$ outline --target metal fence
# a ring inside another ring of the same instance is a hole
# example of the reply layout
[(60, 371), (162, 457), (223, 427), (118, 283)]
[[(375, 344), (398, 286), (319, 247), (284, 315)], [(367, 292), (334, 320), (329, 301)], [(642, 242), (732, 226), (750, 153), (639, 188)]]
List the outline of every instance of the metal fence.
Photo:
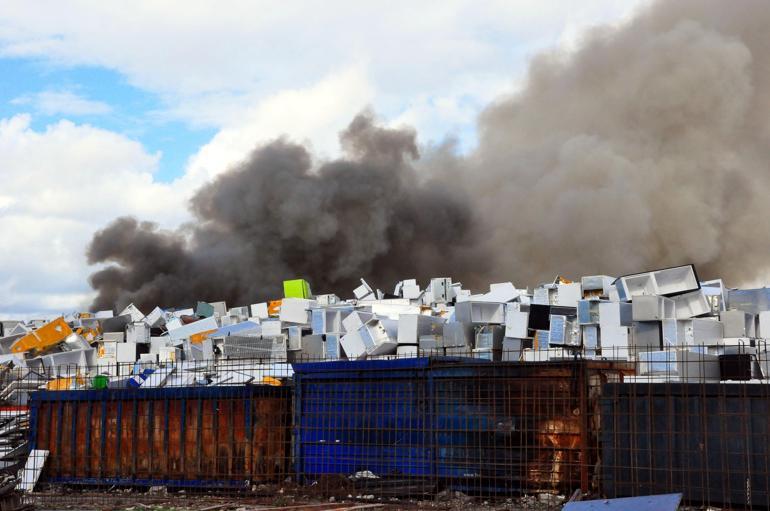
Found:
[(1, 374), (5, 407), (0, 410), (0, 448), (4, 472), (19, 475), (26, 486), (37, 482), (28, 497), (47, 508), (73, 502), (110, 504), (169, 499), (168, 495), (284, 505), (293, 499), (373, 500), (395, 506), (418, 500), (475, 499), (503, 503), (529, 497), (548, 509), (577, 494), (595, 498), (682, 492), (687, 504), (720, 507), (770, 508), (770, 391), (758, 355), (707, 361), (724, 367), (715, 374), (698, 359), (633, 362), (570, 357), (544, 362), (508, 362), (483, 360), (466, 356), (373, 359), (358, 361), (298, 361), (294, 363), (245, 360), (169, 364), (148, 371), (139, 364), (115, 368), (111, 379), (99, 374), (105, 368), (59, 367), (34, 372), (18, 369)]

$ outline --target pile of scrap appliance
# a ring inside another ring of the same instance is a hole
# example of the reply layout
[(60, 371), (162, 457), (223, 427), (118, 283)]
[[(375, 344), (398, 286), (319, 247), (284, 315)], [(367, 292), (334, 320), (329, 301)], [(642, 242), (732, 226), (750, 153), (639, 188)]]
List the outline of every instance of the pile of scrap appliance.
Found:
[[(726, 288), (720, 280), (700, 282), (693, 264), (618, 277), (589, 276), (573, 281), (560, 277), (531, 289), (518, 289), (510, 282), (491, 284), (489, 291), (477, 295), (448, 278), (432, 278), (424, 289), (414, 279), (398, 282), (390, 295), (374, 289), (363, 280), (348, 300), (332, 294), (313, 295), (306, 280), (284, 281), (284, 299), (228, 308), (225, 302), (198, 302), (194, 308), (170, 309), (156, 308), (146, 314), (132, 304), (119, 312), (74, 313), (49, 320), (3, 321), (0, 342), (0, 400), (7, 405), (25, 405), (30, 391), (40, 388), (52, 390), (277, 383), (292, 376), (290, 363), (302, 361), (349, 360), (379, 357), (462, 356), (496, 361), (533, 362), (579, 358), (636, 361), (637, 375), (649, 379), (717, 381), (747, 374), (749, 379), (768, 377), (766, 337), (770, 337), (770, 288), (739, 290)], [(22, 424), (25, 418), (21, 415), (9, 418), (13, 424)], [(7, 430), (0, 414), (0, 439)], [(735, 364), (719, 362), (733, 356)]]
[(682, 381), (759, 380), (770, 377), (766, 340), (770, 335), (770, 289), (730, 290), (719, 280), (700, 282), (693, 264), (617, 277), (589, 275), (573, 281), (561, 277), (530, 289), (519, 289), (510, 282), (492, 283), (488, 292), (475, 294), (450, 278), (432, 278), (424, 289), (414, 279), (397, 282), (391, 294), (373, 288), (363, 280), (348, 300), (332, 294), (312, 295), (309, 283), (301, 279), (285, 281), (283, 299), (228, 308), (225, 302), (198, 302), (195, 307), (175, 309), (156, 308), (146, 314), (131, 304), (119, 312), (72, 313), (51, 320), (3, 321), (0, 342), (0, 398), (4, 411), (0, 412), (0, 464), (7, 468), (23, 463), (28, 393), (40, 388), (59, 390), (106, 388), (265, 384), (280, 385), (292, 376), (291, 363), (300, 361), (351, 360), (379, 357), (459, 356), (495, 361), (540, 362), (578, 358), (635, 361), (636, 378), (646, 381)]

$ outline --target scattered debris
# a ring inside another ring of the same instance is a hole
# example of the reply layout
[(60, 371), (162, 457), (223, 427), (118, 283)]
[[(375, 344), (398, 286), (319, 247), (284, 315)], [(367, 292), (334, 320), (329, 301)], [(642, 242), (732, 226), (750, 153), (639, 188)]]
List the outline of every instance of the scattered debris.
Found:
[(22, 478), (18, 485), (18, 489), (27, 492), (33, 491), (42, 471), (48, 457), (49, 451), (45, 450), (38, 450), (36, 449), (31, 451), (27, 460), (21, 476)]

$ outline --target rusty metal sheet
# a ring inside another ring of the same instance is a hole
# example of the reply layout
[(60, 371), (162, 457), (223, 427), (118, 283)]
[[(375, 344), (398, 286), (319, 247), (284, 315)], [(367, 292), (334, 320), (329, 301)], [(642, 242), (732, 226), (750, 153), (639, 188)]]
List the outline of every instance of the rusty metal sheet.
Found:
[(253, 482), (279, 481), (286, 477), (288, 465), (291, 396), (288, 388), (268, 386), (167, 388), (144, 390), (40, 391), (33, 396), (31, 406), (32, 446), (51, 451), (46, 476), (49, 481), (77, 484), (100, 484), (234, 487)]

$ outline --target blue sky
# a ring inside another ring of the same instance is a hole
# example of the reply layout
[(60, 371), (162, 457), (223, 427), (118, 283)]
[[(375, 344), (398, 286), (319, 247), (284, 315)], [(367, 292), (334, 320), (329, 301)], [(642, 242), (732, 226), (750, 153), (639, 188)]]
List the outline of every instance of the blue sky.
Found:
[[(212, 126), (193, 125), (182, 120), (165, 118), (162, 114), (164, 104), (157, 95), (133, 86), (118, 71), (92, 66), (60, 66), (38, 59), (4, 58), (0, 60), (0, 76), (14, 78), (0, 81), (0, 117), (5, 118), (33, 110), (31, 126), (36, 130), (42, 130), (50, 123), (65, 118), (101, 127), (139, 141), (150, 153), (160, 153), (159, 166), (155, 178), (161, 181), (170, 181), (182, 175), (188, 158), (216, 134), (216, 128)], [(36, 95), (47, 91), (68, 94), (105, 106), (104, 111), (84, 112), (44, 110), (35, 105)]]
[(569, 52), (592, 25), (623, 23), (645, 0), (589, 0), (582, 2), (520, 0), (478, 3), (465, 0), (434, 2), (294, 2), (238, 0), (210, 3), (137, 1), (124, 8), (111, 2), (8, 0), (0, 11), (0, 233), (16, 248), (0, 253), (0, 316), (48, 315), (86, 308), (91, 298), (85, 249), (94, 232), (119, 215), (131, 215), (172, 228), (189, 219), (186, 202), (200, 185), (243, 160), (253, 148), (281, 135), (310, 146), (319, 161), (339, 154), (337, 134), (361, 109), (372, 108), (383, 124), (416, 127), (421, 145), (456, 138), (460, 151), (471, 152), (475, 143), (475, 120), (484, 106), (502, 94), (513, 94), (525, 78), (528, 60), (543, 50)]

